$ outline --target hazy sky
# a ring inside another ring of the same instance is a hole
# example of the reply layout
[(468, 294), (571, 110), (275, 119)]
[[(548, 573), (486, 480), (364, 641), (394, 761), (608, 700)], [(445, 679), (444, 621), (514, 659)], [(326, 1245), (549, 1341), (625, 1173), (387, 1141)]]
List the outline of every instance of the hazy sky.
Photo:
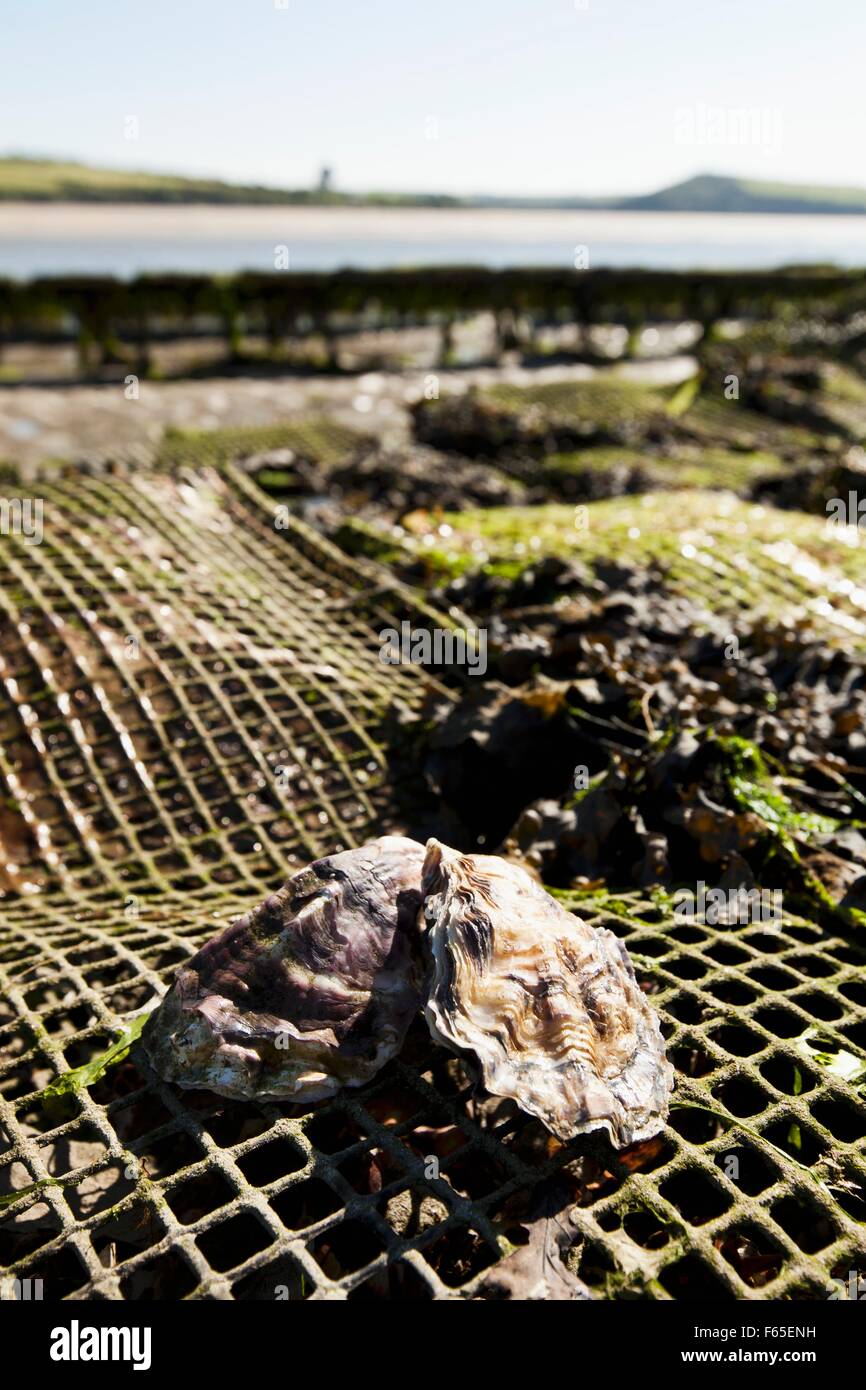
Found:
[[(109, 166), (162, 170), (292, 186), (308, 185), (330, 163), (340, 187), (468, 192), (571, 193), (640, 192), (704, 171), (820, 183), (866, 184), (866, 103), (863, 98), (865, 0), (566, 0), (192, 0), (4, 0), (0, 33), (0, 151), (71, 156)], [(138, 118), (138, 139), (124, 138), (129, 116)]]

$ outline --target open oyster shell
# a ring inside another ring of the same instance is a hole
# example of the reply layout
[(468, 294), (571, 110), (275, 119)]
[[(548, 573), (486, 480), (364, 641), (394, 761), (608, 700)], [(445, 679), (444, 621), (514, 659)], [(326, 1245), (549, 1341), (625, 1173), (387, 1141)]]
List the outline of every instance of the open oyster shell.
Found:
[(158, 1074), (186, 1088), (207, 1088), (230, 1098), (315, 1101), (366, 1082), (399, 1051), (409, 1024), (420, 1005), (423, 970), (417, 933), (423, 846), (402, 836), (385, 836), (362, 847), (318, 860), (286, 881), (283, 887), (206, 944), (177, 975), (173, 987), (144, 1027), (142, 1042)]
[(640, 989), (624, 946), (610, 931), (591, 928), (557, 904), (521, 867), (495, 857), (464, 855), (430, 839), (423, 870), (424, 908), (433, 972), (426, 1009), (427, 1022), (436, 1041), (477, 1058), (485, 1087), (494, 1095), (511, 1098), (564, 1141), (587, 1131), (605, 1128), (618, 1148), (652, 1136), (662, 1128), (673, 1080), (657, 1018)]

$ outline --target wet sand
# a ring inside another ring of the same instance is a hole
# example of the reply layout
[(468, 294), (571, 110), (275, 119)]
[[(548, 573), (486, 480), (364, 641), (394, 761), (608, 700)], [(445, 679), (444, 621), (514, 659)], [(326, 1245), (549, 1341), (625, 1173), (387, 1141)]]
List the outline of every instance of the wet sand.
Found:
[(588, 247), (589, 265), (639, 265), (661, 267), (767, 267), (793, 261), (831, 261), (844, 265), (862, 264), (866, 239), (866, 216), (649, 213), (584, 210), (272, 207), (0, 203), (0, 272), (20, 276), (71, 271), (128, 275), (147, 269), (232, 272), (243, 268), (274, 269), (274, 247), (288, 246), (291, 266), (297, 269), (472, 262), (497, 266), (522, 264), (573, 265), (576, 246)]

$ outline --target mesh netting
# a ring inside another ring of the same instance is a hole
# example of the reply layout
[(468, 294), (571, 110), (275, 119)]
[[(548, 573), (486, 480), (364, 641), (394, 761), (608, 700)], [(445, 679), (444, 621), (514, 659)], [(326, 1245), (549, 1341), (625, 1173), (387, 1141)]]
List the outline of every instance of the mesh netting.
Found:
[(58, 886), (70, 891), (116, 895), (211, 891), (214, 884), (256, 887), (290, 865), (359, 839), (380, 821), (383, 752), (374, 732), (393, 703), (421, 692), (417, 673), (381, 666), (375, 634), (391, 617), (367, 575), (280, 512), (276, 531), (269, 507), (240, 476), (208, 472), (181, 482), (165, 474), (136, 475), (125, 482), (68, 480), (44, 489), (44, 541), (37, 546), (7, 536), (3, 546), (2, 674), (5, 688), (2, 772), (13, 806), (6, 831), (9, 886)]
[(43, 543), (3, 537), (2, 846), (6, 889), (0, 929), (0, 1266), (21, 1278), (42, 1278), (46, 1298), (469, 1297), (509, 1246), (522, 1196), (556, 1173), (571, 1192), (578, 1238), (570, 1260), (600, 1296), (821, 1298), (866, 1255), (866, 1111), (858, 1083), (866, 1056), (866, 989), (859, 946), (816, 925), (786, 916), (780, 927), (683, 923), (640, 896), (574, 903), (586, 918), (622, 936), (662, 1017), (678, 1079), (677, 1106), (662, 1137), (617, 1156), (599, 1137), (563, 1146), (511, 1106), (478, 1099), (459, 1063), (431, 1044), (422, 1022), (375, 1084), (315, 1109), (237, 1104), (165, 1086), (135, 1057), (87, 1088), (46, 1102), (39, 1092), (60, 1074), (100, 1053), (197, 945), (303, 861), (392, 828), (384, 731), (397, 706), (418, 703), (428, 682), (418, 669), (380, 665), (378, 630), (412, 614), (415, 597), (287, 519), (275, 531), (271, 506), (231, 469), (178, 477), (163, 473), (80, 479), (46, 486)]

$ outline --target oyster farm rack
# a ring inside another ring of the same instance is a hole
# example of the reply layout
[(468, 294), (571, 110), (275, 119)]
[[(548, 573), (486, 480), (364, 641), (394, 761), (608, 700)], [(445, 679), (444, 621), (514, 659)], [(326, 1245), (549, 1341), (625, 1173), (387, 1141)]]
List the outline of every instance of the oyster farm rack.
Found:
[(62, 1079), (129, 1036), (130, 1025), (197, 946), (304, 862), (391, 829), (383, 728), (397, 707), (417, 705), (430, 681), (420, 670), (380, 664), (377, 634), (419, 601), (380, 570), (345, 556), (294, 519), (275, 530), (273, 504), (240, 474), (226, 468), (55, 479), (45, 485), (43, 542), (4, 536), (0, 562), (0, 1274), (42, 1280), (45, 1299), (471, 1298), (485, 1295), (490, 1270), (509, 1255), (532, 1191), (549, 1178), (566, 1193), (574, 1237), (567, 1263), (597, 1298), (826, 1299), (853, 1268), (866, 1269), (866, 1048), (866, 954), (854, 939), (787, 916), (779, 929), (680, 922), (642, 895), (574, 902), (585, 919), (622, 937), (661, 1017), (678, 1084), (669, 1123), (659, 1138), (618, 1153), (595, 1135), (563, 1146), (513, 1107), (480, 1104), (459, 1064), (414, 1027), (401, 1054), (372, 1085), (311, 1108), (236, 1103), (164, 1085), (135, 1051), (84, 1088)]

